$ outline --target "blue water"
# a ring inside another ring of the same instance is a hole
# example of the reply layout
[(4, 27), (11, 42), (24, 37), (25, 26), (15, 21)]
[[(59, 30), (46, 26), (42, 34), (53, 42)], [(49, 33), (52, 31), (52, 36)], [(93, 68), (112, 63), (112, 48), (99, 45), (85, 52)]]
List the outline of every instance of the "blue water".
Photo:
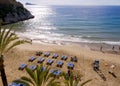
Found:
[(31, 13), (36, 17), (33, 19), (29, 20), (15, 24), (15, 28), (14, 29), (22, 36), (30, 38), (34, 40), (51, 41), (49, 42), (55, 41), (59, 41), (78, 42), (96, 43), (100, 43), (113, 44), (120, 45), (120, 6), (27, 6), (25, 7), (31, 11)]

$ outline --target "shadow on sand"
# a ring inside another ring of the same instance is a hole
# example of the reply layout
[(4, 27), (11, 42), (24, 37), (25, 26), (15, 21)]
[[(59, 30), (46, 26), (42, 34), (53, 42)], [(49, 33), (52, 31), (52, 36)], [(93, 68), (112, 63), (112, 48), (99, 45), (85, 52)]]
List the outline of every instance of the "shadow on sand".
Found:
[(102, 72), (101, 70), (95, 70), (100, 77), (105, 81), (106, 81), (106, 77), (105, 76)]

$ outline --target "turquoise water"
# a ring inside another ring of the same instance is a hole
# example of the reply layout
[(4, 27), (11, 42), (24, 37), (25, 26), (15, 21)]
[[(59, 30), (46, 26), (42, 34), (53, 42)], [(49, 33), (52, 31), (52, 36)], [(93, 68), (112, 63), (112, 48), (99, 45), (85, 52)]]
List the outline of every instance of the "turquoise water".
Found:
[(22, 36), (38, 41), (42, 41), (46, 42), (46, 41), (50, 42), (57, 41), (76, 42), (95, 43), (104, 43), (109, 44), (120, 45), (120, 6), (26, 6), (26, 8), (28, 8), (35, 17), (34, 19), (29, 20), (15, 24), (14, 30), (15, 30)]

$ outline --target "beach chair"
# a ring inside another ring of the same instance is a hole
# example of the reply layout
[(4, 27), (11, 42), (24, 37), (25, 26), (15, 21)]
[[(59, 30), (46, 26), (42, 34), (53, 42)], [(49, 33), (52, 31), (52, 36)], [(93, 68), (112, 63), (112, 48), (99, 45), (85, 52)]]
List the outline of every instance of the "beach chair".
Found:
[(7, 85), (10, 86), (28, 86), (22, 83), (17, 83), (13, 82)]
[(68, 57), (65, 55), (64, 54), (61, 58), (61, 60), (67, 60)]
[(7, 85), (9, 86), (17, 86), (17, 83), (13, 82), (9, 84)]
[(18, 69), (21, 70), (22, 70), (27, 67), (27, 64), (24, 63), (20, 65)]
[(57, 70), (56, 72), (55, 70), (53, 74), (56, 76), (59, 76), (61, 74), (61, 70)]
[(39, 58), (38, 61), (38, 63), (44, 63), (42, 62), (46, 59), (44, 58)]
[(32, 65), (28, 68), (31, 69), (33, 71), (38, 67), (36, 65)]
[(61, 69), (64, 63), (62, 61), (58, 61), (57, 63), (57, 67), (61, 67)]
[(37, 58), (33, 56), (31, 57), (30, 57), (28, 61), (31, 62), (32, 62)]
[(72, 62), (77, 62), (77, 57), (76, 56), (72, 56), (71, 59)]
[(56, 58), (55, 59), (60, 55), (56, 54), (55, 55), (54, 53), (52, 58)]
[(73, 69), (74, 68), (74, 64), (70, 62), (67, 64), (68, 69)]
[(48, 61), (47, 59), (47, 65), (51, 65), (54, 61), (53, 59), (49, 59)]
[(50, 52), (46, 52), (44, 55), (45, 57), (49, 57), (50, 56)]
[(39, 50), (37, 53), (36, 51), (36, 56), (41, 56), (42, 54), (41, 50), (40, 52)]
[(99, 70), (99, 60), (95, 60), (93, 64), (93, 68), (95, 71)]
[(57, 70), (51, 69), (50, 72), (51, 73), (55, 76), (59, 76), (61, 74), (61, 70)]

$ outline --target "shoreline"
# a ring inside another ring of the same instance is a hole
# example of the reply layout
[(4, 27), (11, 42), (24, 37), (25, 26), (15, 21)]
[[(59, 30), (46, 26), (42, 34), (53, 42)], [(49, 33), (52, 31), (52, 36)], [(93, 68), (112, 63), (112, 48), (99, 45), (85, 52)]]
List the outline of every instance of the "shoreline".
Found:
[[(78, 42), (80, 43), (76, 42), (72, 42), (58, 41), (51, 41), (53, 42), (45, 41), (47, 42), (43, 41), (33, 41), (33, 43), (39, 43), (44, 44), (48, 44), (52, 45), (50, 44), (57, 45), (62, 45), (60, 46), (65, 45), (72, 45), (70, 44), (74, 45), (78, 45), (84, 48), (91, 49), (89, 50), (101, 52), (100, 48), (101, 48), (102, 45), (102, 52), (105, 53), (118, 54), (120, 54), (119, 46), (120, 47), (119, 45), (112, 45), (103, 43), (88, 43)], [(113, 47), (114, 46), (114, 50), (112, 49)]]

